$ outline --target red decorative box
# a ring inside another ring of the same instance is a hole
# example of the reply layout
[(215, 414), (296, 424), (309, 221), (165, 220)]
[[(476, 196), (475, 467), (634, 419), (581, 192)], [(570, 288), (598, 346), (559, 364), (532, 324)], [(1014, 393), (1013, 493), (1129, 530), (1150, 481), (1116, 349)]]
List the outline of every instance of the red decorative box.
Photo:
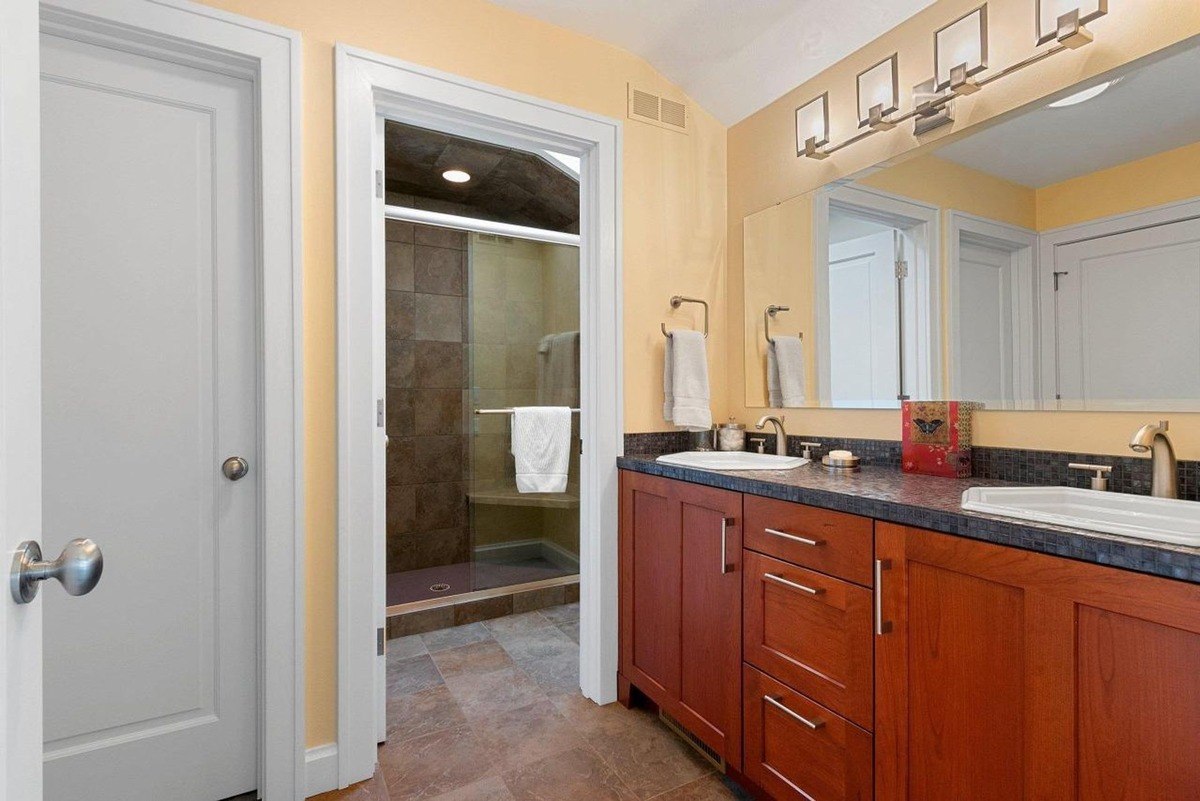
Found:
[(972, 472), (972, 413), (984, 407), (982, 403), (961, 401), (905, 401), (902, 405), (902, 470), (906, 472), (953, 478), (971, 477)]

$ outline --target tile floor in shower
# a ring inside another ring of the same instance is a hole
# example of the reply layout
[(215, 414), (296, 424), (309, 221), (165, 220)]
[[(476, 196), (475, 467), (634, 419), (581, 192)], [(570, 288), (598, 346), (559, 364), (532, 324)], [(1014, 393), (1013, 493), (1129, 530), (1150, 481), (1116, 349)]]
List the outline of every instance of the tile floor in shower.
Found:
[(391, 573), (387, 575), (386, 602), (389, 606), (482, 590), (513, 586), (561, 577), (570, 572), (540, 555), (524, 559), (502, 562), (474, 561)]
[(319, 801), (549, 801), (556, 798), (566, 801), (747, 801), (750, 797), (728, 782), (647, 710), (628, 710), (615, 703), (599, 708), (578, 691), (578, 604), (570, 604), (392, 640), (388, 644), (388, 741), (379, 750), (380, 770), (373, 779), (348, 789), (318, 796)]

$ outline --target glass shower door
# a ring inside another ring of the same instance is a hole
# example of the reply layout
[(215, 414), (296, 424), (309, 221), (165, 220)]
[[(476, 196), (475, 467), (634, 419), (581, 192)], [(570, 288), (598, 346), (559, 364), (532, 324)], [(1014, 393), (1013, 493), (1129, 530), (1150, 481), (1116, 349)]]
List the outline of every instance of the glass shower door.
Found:
[(469, 413), (467, 498), (474, 591), (530, 583), (579, 573), (579, 418), (574, 414), (568, 486), (563, 493), (521, 493), (517, 491), (511, 445), (511, 414), (474, 414), (477, 409), (500, 410), (537, 405), (579, 407), (579, 252), (577, 247), (487, 234), (471, 233), (468, 242), (468, 292), (466, 313), (469, 333), (467, 406)]

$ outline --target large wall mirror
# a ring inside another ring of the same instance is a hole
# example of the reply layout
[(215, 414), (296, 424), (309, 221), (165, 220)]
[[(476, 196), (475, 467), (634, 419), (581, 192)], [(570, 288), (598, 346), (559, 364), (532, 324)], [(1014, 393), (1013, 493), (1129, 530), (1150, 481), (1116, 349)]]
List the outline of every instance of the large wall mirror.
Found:
[(1200, 94), (1200, 46), (1129, 66), (1122, 74), (1094, 81), (970, 135), (774, 206), (744, 219), (746, 403), (751, 407), (897, 408), (902, 398), (978, 400), (991, 409), (1200, 410)]

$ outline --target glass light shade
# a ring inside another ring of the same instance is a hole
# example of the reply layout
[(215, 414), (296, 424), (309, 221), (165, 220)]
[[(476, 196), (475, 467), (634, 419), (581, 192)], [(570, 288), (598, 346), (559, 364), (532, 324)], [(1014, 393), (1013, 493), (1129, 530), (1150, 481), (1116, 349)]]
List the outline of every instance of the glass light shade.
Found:
[(1057, 38), (1058, 18), (1073, 11), (1078, 11), (1081, 25), (1103, 16), (1107, 13), (1107, 0), (1037, 0), (1036, 14), (1037, 34), (1037, 44), (1044, 44)]
[(805, 144), (810, 139), (814, 139), (817, 147), (825, 146), (829, 141), (829, 127), (828, 92), (797, 108), (795, 116), (797, 153), (802, 156), (805, 152)]
[(857, 92), (859, 127), (866, 127), (870, 122), (870, 110), (877, 106), (881, 106), (881, 115), (885, 117), (899, 110), (898, 56), (895, 54), (859, 74), (857, 80)]
[(987, 29), (987, 8), (986, 4), (937, 31), (935, 35), (935, 69), (937, 89), (941, 91), (951, 87), (951, 72), (956, 66), (965, 65), (967, 77), (972, 76), (986, 69), (988, 56)]

